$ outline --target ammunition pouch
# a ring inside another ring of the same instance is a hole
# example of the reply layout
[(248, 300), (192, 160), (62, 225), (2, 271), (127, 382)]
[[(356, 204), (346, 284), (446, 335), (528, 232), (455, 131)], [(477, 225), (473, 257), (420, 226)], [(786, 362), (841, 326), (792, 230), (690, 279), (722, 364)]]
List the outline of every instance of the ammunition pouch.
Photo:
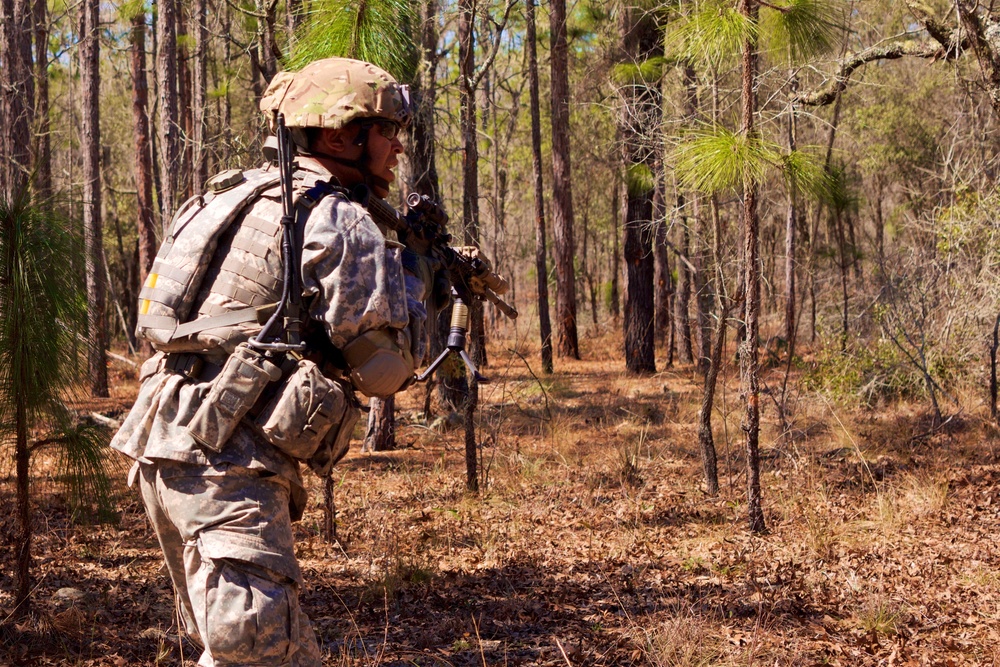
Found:
[(188, 433), (203, 446), (216, 452), (220, 452), (239, 422), (255, 404), (269, 383), (279, 380), (281, 376), (280, 368), (246, 343), (241, 343), (230, 355), (214, 380), (210, 391), (188, 425)]
[[(342, 382), (325, 377), (313, 361), (299, 360), (295, 369), (254, 419), (254, 423), (269, 442), (285, 454), (300, 460), (308, 460), (314, 455), (332, 430), (336, 436), (343, 423), (351, 397)], [(343, 448), (345, 454), (351, 433), (349, 428)]]

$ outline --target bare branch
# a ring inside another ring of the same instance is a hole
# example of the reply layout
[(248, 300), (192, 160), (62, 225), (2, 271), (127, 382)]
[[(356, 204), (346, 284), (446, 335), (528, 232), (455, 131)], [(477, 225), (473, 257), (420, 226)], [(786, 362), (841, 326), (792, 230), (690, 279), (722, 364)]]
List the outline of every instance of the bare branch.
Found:
[(507, 0), (507, 4), (505, 8), (502, 20), (498, 22), (494, 21), (494, 24), (497, 29), (496, 37), (492, 45), (490, 54), (479, 69), (477, 73), (468, 84), (470, 90), (477, 90), (479, 85), (487, 72), (492, 65), (498, 53), (504, 30), (508, 21), (510, 12), (518, 0)]
[(848, 54), (839, 64), (836, 71), (825, 83), (815, 90), (802, 92), (793, 99), (793, 103), (811, 106), (823, 106), (832, 103), (846, 87), (853, 72), (867, 63), (882, 60), (892, 60), (909, 56), (932, 59), (945, 58), (950, 57), (940, 45), (930, 41), (911, 39), (872, 46), (860, 52)]

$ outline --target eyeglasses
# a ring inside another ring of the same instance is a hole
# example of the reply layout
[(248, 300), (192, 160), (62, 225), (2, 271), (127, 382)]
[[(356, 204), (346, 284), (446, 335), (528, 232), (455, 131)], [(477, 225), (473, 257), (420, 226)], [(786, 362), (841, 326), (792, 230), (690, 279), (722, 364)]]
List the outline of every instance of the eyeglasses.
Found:
[(377, 119), (370, 119), (369, 127), (375, 127), (381, 136), (387, 139), (392, 140), (398, 136), (401, 128), (396, 122), (386, 119)]

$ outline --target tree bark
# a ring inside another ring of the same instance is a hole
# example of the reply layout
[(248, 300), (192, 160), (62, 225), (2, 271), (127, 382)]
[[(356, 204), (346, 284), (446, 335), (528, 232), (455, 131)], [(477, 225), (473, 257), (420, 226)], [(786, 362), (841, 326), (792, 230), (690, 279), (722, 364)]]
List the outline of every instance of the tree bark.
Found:
[(652, 192), (629, 194), (625, 197), (626, 207), (623, 223), (624, 231), (624, 256), (627, 274), (624, 309), (624, 338), (626, 369), (631, 373), (655, 373), (655, 361), (654, 338), (652, 328), (654, 309), (653, 283), (654, 273), (651, 226), (649, 221), (652, 217)]
[(159, 98), (160, 130), (160, 189), (161, 223), (166, 234), (176, 205), (180, 149), (180, 128), (178, 106), (177, 77), (177, 0), (157, 0), (157, 73)]
[(390, 396), (384, 399), (371, 398), (369, 404), (370, 409), (366, 435), (360, 451), (367, 452), (389, 451), (396, 449), (394, 414), (395, 396)]
[(192, 131), (191, 135), (192, 151), (191, 161), (192, 181), (192, 190), (196, 195), (204, 192), (208, 174), (207, 150), (205, 145), (206, 135), (207, 62), (208, 58), (209, 38), (207, 23), (207, 0), (194, 0), (192, 7), (192, 16), (195, 34), (195, 51), (193, 61), (193, 70), (191, 100)]
[[(461, 130), (463, 141), (463, 223), (464, 240), (468, 244), (475, 244), (478, 239), (478, 151), (476, 131), (476, 106), (474, 82), (475, 72), (475, 40), (474, 36), (475, 0), (460, 0), (458, 34), (459, 38)], [(478, 384), (474, 378), (469, 383), (469, 390), (464, 402), (466, 419), (465, 428), (465, 445), (467, 489), (478, 492), (477, 451), (473, 416), (478, 399)], [(472, 357), (475, 363), (482, 363), (477, 357), (476, 324), (482, 325), (481, 308), (475, 308), (476, 303), (469, 303), (472, 347)], [(480, 312), (480, 318), (475, 319), (475, 310)]]
[(556, 296), (557, 352), (562, 357), (580, 359), (577, 329), (577, 314), (574, 257), (575, 251), (570, 148), (568, 61), (568, 47), (566, 31), (566, 0), (552, 0), (550, 5), (551, 43), (551, 112), (553, 179), (552, 213), (556, 266), (557, 292)]
[(86, 260), (85, 274), (87, 294), (88, 356), (88, 376), (91, 394), (96, 397), (108, 397), (108, 390), (105, 311), (106, 307), (106, 287), (103, 269), (103, 228), (101, 216), (101, 139), (99, 117), (100, 82), (99, 67), (99, 10), (99, 0), (86, 0), (82, 6), (80, 63), (81, 67), (82, 109), (81, 139), (83, 176), (83, 213)]
[[(761, 499), (759, 441), (760, 415), (759, 362), (758, 351), (759, 321), (761, 297), (760, 290), (759, 224), (758, 201), (759, 184), (749, 171), (745, 171), (743, 181), (743, 238), (746, 332), (740, 356), (741, 376), (741, 392), (746, 409), (742, 427), (746, 438), (745, 445), (747, 469), (748, 508), (749, 527), (752, 532), (759, 533), (766, 531)], [(758, 59), (756, 39), (751, 38), (744, 41), (741, 66), (742, 74), (742, 133), (749, 138), (756, 138), (755, 118), (757, 103), (755, 87), (757, 75)], [(740, 0), (738, 10), (755, 26), (758, 22), (759, 8), (757, 0)]]
[(672, 278), (669, 263), (669, 248), (667, 242), (667, 222), (665, 218), (664, 185), (662, 178), (657, 178), (657, 186), (653, 194), (653, 213), (652, 224), (655, 229), (652, 246), (654, 269), (654, 338), (656, 342), (662, 344), (667, 340), (669, 329), (671, 325), (671, 296)]
[(34, 69), (35, 73), (35, 108), (34, 112), (35, 126), (34, 163), (36, 200), (46, 202), (52, 198), (51, 145), (49, 111), (50, 106), (48, 74), (47, 68), (49, 55), (48, 42), (49, 34), (48, 27), (47, 4), (46, 0), (33, 0), (35, 53)]
[(692, 288), (692, 278), (691, 271), (685, 259), (690, 261), (690, 234), (687, 215), (682, 208), (680, 231), (680, 241), (678, 249), (677, 276), (677, 283), (674, 301), (675, 310), (674, 315), (675, 329), (677, 336), (676, 340), (679, 362), (688, 364), (692, 363), (694, 359), (690, 313), (690, 304)]
[(528, 51), (533, 180), (534, 189), (535, 239), (535, 267), (537, 279), (537, 301), (541, 346), (540, 351), (543, 373), (553, 373), (553, 353), (551, 324), (549, 314), (548, 278), (546, 241), (546, 226), (545, 219), (540, 116), (539, 83), (537, 56), (537, 41), (535, 17), (535, 0), (526, 0), (526, 39)]
[(0, 166), (0, 192), (10, 200), (27, 192), (30, 163), (32, 112), (34, 105), (34, 84), (32, 74), (32, 57), (31, 46), (33, 10), (29, 0), (1, 0), (0, 6), (0, 83), (4, 92), (0, 97), (0, 153), (3, 157)]

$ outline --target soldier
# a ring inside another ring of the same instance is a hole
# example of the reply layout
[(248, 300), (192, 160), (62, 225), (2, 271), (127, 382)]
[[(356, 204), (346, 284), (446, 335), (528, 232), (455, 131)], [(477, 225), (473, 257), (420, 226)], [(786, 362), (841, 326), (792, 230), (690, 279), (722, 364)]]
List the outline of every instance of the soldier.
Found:
[[(227, 171), (210, 182), (210, 193), (181, 209), (141, 294), (139, 332), (160, 351), (142, 366), (140, 395), (111, 445), (135, 460), (128, 483), (138, 480), (147, 512), (163, 551), (176, 596), (177, 611), (187, 635), (204, 647), (198, 665), (321, 665), (321, 653), (308, 619), (297, 602), (302, 575), (293, 552), (292, 521), (300, 518), (305, 502), (300, 463), (324, 475), (344, 452), (358, 414), (353, 390), (384, 397), (406, 386), (424, 355), (424, 281), (403, 268), (402, 247), (385, 237), (364, 208), (366, 191), (385, 198), (402, 148), (398, 135), (410, 112), (407, 90), (381, 69), (359, 61), (331, 57), (274, 78), (260, 103), (273, 128), (277, 112), (283, 113), (298, 155), (294, 187), (304, 223), (301, 232), (301, 283), (307, 315), (305, 358), (287, 355), (285, 361), (253, 350), (252, 340), (282, 297), (281, 199), (275, 164), (244, 173)], [(225, 428), (212, 421), (228, 409), (227, 396), (252, 404)], [(246, 389), (255, 372), (264, 375), (263, 391)]]

